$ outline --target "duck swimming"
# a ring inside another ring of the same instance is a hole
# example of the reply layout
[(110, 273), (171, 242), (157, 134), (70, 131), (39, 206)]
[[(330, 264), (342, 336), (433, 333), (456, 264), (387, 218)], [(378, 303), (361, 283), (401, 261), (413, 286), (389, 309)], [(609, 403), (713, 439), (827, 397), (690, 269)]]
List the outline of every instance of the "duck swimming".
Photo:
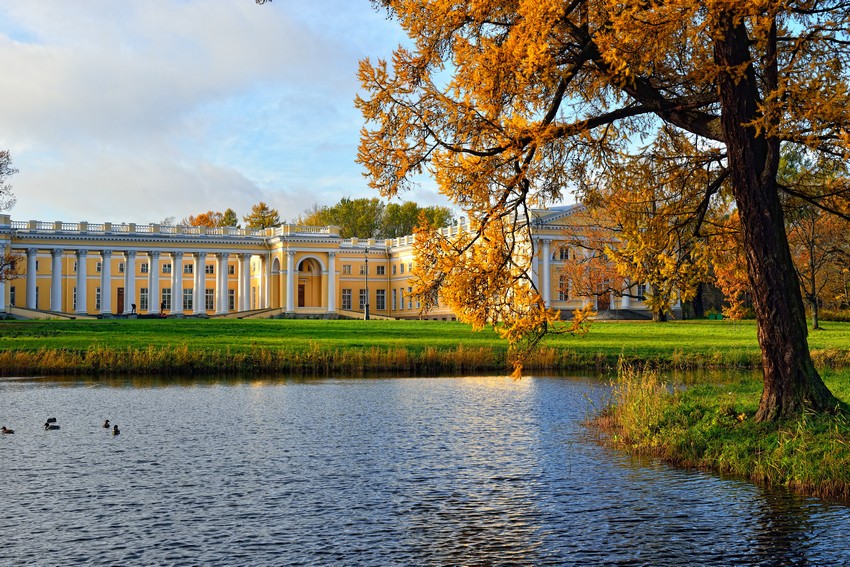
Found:
[(49, 423), (56, 423), (57, 421), (58, 420), (54, 417), (49, 417), (46, 422)]
[(47, 430), (59, 430), (60, 426), (49, 421), (44, 424), (44, 429)]
[(5, 434), (14, 434), (14, 430), (8, 428), (4, 426), (3, 425), (1, 430), (0, 428), (0, 433)]
[(114, 425), (112, 434), (118, 436), (120, 433), (119, 429), (117, 425)]
[(111, 427), (110, 424), (110, 422), (107, 418), (104, 423), (102, 427), (107, 429)]

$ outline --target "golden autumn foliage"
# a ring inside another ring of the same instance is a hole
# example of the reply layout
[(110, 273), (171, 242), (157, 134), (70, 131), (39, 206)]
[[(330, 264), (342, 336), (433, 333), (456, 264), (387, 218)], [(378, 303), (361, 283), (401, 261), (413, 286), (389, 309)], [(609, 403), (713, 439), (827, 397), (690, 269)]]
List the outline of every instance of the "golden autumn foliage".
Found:
[[(837, 162), (847, 158), (850, 145), (850, 7), (843, 0), (751, 1), (732, 0), (647, 2), (632, 0), (481, 0), (467, 3), (417, 0), (374, 0), (410, 34), (411, 46), (398, 48), (390, 61), (361, 61), (359, 76), (365, 93), (355, 101), (366, 119), (358, 155), (372, 186), (388, 197), (411, 188), (422, 173), (433, 176), (443, 194), (472, 220), (471, 233), (459, 246), (423, 238), (424, 254), (436, 262), (441, 253), (465, 257), (457, 261), (466, 269), (449, 269), (440, 280), (443, 286), (473, 285), (467, 293), (450, 292), (470, 320), (488, 321), (501, 316), (503, 325), (539, 329), (551, 320), (537, 294), (525, 259), (532, 254), (529, 209), (560, 200), (565, 189), (592, 188), (613, 180), (618, 186), (610, 207), (635, 206), (643, 218), (655, 218), (651, 203), (667, 208), (663, 220), (633, 229), (631, 254), (663, 256), (647, 270), (667, 278), (671, 273), (698, 274), (707, 261), (698, 241), (714, 200), (732, 199), (739, 214), (765, 370), (765, 390), (757, 419), (776, 419), (810, 409), (833, 409), (835, 401), (814, 369), (807, 347), (804, 309), (787, 242), (777, 180), (782, 143), (803, 146)], [(820, 204), (829, 204), (816, 195), (805, 195)], [(496, 262), (482, 269), (472, 262)], [(484, 307), (496, 297), (499, 308)], [(644, 226), (653, 234), (643, 239)]]

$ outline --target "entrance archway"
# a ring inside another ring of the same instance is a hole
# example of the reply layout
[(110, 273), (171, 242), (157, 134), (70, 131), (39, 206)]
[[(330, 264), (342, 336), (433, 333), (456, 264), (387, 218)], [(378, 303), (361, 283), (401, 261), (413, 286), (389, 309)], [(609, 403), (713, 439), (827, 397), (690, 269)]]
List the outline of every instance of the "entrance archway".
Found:
[(296, 291), (296, 301), (295, 305), (298, 307), (320, 307), (323, 305), (322, 296), (322, 268), (318, 261), (312, 258), (304, 258), (298, 265), (297, 272)]
[(281, 287), (280, 260), (276, 256), (273, 260), (272, 265), (270, 281), (270, 306), (275, 308), (282, 307), (281, 298)]

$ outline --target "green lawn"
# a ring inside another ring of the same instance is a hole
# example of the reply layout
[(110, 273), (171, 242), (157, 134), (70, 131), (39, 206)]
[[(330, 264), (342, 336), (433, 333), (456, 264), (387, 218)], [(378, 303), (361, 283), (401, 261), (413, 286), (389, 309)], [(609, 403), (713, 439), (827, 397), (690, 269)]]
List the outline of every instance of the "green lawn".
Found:
[[(505, 370), (507, 345), (492, 329), (474, 332), (469, 326), (457, 322), (358, 320), (251, 320), (189, 319), (117, 319), (90, 321), (0, 321), (0, 370), (28, 371), (73, 370), (77, 364), (91, 371), (91, 365), (72, 361), (72, 357), (122, 353), (145, 351), (149, 363), (164, 370), (176, 349), (184, 351), (183, 359), (192, 358), (191, 368), (222, 367), (222, 361), (243, 357), (223, 365), (226, 370), (243, 360), (252, 369), (285, 370), (291, 366), (283, 360), (300, 357), (296, 366), (307, 367), (312, 363), (304, 354), (308, 352), (328, 368), (343, 369), (353, 364), (358, 368), (403, 369), (406, 364), (415, 371), (421, 357), (429, 357), (428, 369), (438, 370), (455, 364), (468, 368), (472, 360), (479, 370)], [(543, 342), (541, 350), (525, 363), (528, 370), (545, 370), (614, 365), (618, 358), (679, 368), (757, 366), (760, 361), (754, 322), (704, 321), (679, 321), (664, 323), (640, 322), (596, 322), (585, 337), (554, 333)], [(850, 323), (826, 323), (825, 330), (810, 333), (810, 345), (817, 364), (824, 366), (850, 366)], [(63, 363), (41, 364), (49, 356), (63, 356)], [(361, 358), (365, 352), (374, 360), (381, 359), (380, 365)], [(350, 362), (340, 366), (334, 361), (347, 357)], [(133, 369), (133, 365), (118, 364), (120, 368)]]

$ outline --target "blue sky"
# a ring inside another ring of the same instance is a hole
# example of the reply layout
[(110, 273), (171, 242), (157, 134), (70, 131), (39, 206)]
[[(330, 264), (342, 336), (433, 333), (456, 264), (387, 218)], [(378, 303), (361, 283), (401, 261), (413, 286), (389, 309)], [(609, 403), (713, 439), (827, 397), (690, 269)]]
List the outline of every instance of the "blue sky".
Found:
[[(259, 7), (253, 0), (4, 0), (0, 6), (0, 58), (3, 62), (4, 87), (0, 91), (0, 148), (9, 149), (19, 173), (10, 179), (18, 202), (10, 213), (15, 220), (150, 222), (231, 207), (243, 216), (260, 199), (279, 210), (284, 220), (292, 219), (315, 203), (331, 205), (343, 197), (375, 197), (354, 161), (362, 119), (352, 103), (358, 88), (356, 72), (359, 59), (385, 57), (405, 38), (398, 26), (373, 9), (368, 0), (277, 0)], [(424, 205), (445, 203), (427, 180), (421, 190), (404, 197)]]

